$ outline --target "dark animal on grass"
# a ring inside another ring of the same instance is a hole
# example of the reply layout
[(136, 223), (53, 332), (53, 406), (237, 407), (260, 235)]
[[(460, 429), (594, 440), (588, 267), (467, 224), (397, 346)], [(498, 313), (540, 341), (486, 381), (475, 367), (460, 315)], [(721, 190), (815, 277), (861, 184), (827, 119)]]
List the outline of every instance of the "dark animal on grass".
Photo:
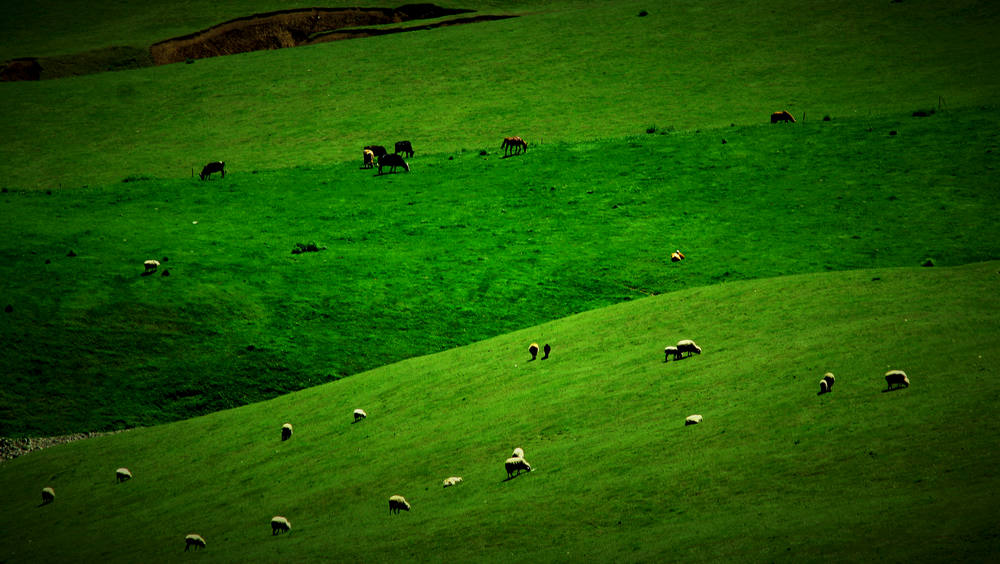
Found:
[(531, 360), (535, 360), (537, 358), (538, 350), (539, 352), (539, 347), (537, 343), (531, 343), (528, 350), (531, 355)]
[(392, 495), (389, 500), (389, 510), (390, 514), (396, 513), (397, 514), (401, 511), (410, 511), (411, 507), (410, 503), (401, 495)]
[(195, 550), (206, 547), (206, 542), (203, 537), (197, 534), (190, 534), (185, 537), (185, 552), (192, 548)]
[(551, 351), (551, 347), (549, 344), (545, 344), (543, 350), (544, 354), (543, 359), (548, 359)]
[(225, 170), (224, 168), (225, 164), (222, 160), (217, 162), (211, 162), (205, 165), (202, 170), (200, 174), (201, 180), (205, 180), (209, 179), (212, 173), (219, 172), (224, 179), (225, 175)]
[(508, 156), (511, 154), (519, 154), (527, 150), (527, 144), (521, 137), (506, 137), (503, 141), (501, 148), (504, 149), (504, 155)]
[(407, 172), (411, 171), (408, 165), (399, 154), (387, 154), (379, 158), (378, 164), (379, 174), (382, 174), (383, 168), (387, 166), (390, 168), (390, 172), (395, 172), (396, 167), (402, 167)]
[(885, 373), (885, 379), (887, 383), (887, 391), (890, 390), (901, 387), (909, 387), (910, 383), (907, 375), (902, 370), (891, 370)]
[(414, 152), (410, 141), (400, 141), (395, 143), (395, 154), (403, 154), (412, 159)]
[(375, 164), (375, 156), (373, 152), (366, 148), (363, 152), (363, 162), (362, 169), (372, 169)]
[(380, 158), (387, 154), (387, 149), (383, 146), (372, 145), (374, 146), (368, 146), (364, 147), (365, 150), (369, 150), (373, 152), (376, 158)]
[(786, 122), (796, 122), (793, 116), (787, 111), (783, 111), (775, 112), (771, 114), (771, 123)]

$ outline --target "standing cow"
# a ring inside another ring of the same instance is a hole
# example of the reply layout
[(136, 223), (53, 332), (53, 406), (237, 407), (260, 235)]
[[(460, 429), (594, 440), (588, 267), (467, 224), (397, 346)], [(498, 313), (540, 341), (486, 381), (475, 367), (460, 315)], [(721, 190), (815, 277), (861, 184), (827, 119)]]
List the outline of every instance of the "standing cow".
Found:
[(795, 123), (796, 121), (792, 115), (787, 111), (782, 110), (782, 111), (771, 113), (771, 123), (786, 122), (790, 122)]
[(379, 159), (387, 154), (387, 149), (383, 146), (373, 145), (364, 147), (365, 150), (369, 150), (373, 152), (376, 158), (380, 158)]
[(205, 180), (210, 178), (211, 174), (216, 172), (220, 172), (223, 179), (225, 176), (225, 164), (222, 160), (217, 162), (211, 162), (205, 165), (202, 170), (200, 174), (201, 180)]
[(413, 157), (414, 152), (410, 141), (404, 140), (395, 143), (395, 153), (405, 155), (409, 158)]

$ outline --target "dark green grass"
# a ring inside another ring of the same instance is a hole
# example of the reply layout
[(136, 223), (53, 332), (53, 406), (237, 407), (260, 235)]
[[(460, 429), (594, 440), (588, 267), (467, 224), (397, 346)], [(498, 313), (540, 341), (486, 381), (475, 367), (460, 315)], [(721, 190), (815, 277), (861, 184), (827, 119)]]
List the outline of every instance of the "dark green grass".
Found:
[[(534, 147), (522, 156), (502, 160), (497, 149), (412, 158), (412, 172), (378, 176), (351, 163), (254, 173), (236, 170), (223, 179), (144, 180), (73, 191), (8, 191), (0, 199), (5, 221), (0, 229), (0, 308), (12, 305), (11, 313), (0, 313), (0, 359), (5, 369), (0, 401), (0, 436), (53, 434), (154, 424), (254, 401), (415, 356), (445, 350), (571, 314), (660, 293), (730, 281), (809, 272), (922, 264), (929, 257), (942, 267), (998, 258), (1000, 240), (995, 168), (998, 152), (996, 109), (984, 108), (909, 117), (756, 126)], [(170, 276), (140, 276), (144, 259), (165, 257)], [(312, 241), (327, 250), (293, 255), (290, 250)], [(673, 265), (668, 254), (679, 247), (689, 258)]]
[[(995, 103), (1000, 84), (997, 5), (969, 0), (920, 2), (747, 2), (687, 0), (653, 5), (646, 2), (520, 4), (507, 10), (523, 15), (514, 19), (301, 48), (260, 52), (175, 65), (50, 81), (0, 84), (0, 130), (5, 158), (0, 159), (0, 187), (67, 188), (117, 181), (131, 174), (178, 178), (209, 161), (224, 160), (235, 170), (249, 171), (360, 160), (362, 146), (410, 139), (421, 156), (498, 145), (504, 136), (520, 135), (532, 143), (618, 137), (656, 125), (660, 130), (709, 128), (766, 122), (770, 113), (783, 108), (806, 120), (892, 115), (936, 106), (942, 97), (949, 108)], [(180, 25), (157, 9), (148, 14), (154, 25)], [(464, 6), (497, 13), (505, 7), (492, 3)], [(126, 19), (120, 30), (138, 27)]]
[[(741, 561), (989, 561), (1000, 548), (994, 519), (998, 500), (995, 403), (998, 395), (1000, 262), (949, 268), (891, 268), (785, 277), (695, 288), (589, 312), (447, 352), (407, 361), (265, 402), (191, 420), (58, 446), (0, 465), (0, 558), (10, 562), (72, 561), (169, 562), (194, 558), (222, 562), (298, 561)], [(679, 362), (663, 363), (662, 348), (682, 338), (694, 338), (705, 353)], [(502, 462), (515, 446), (523, 447), (535, 471), (507, 481)], [(885, 394), (885, 370), (906, 369), (913, 386)], [(198, 555), (183, 554), (183, 536), (193, 531), (204, 535), (209, 547)], [(292, 520), (292, 533), (272, 538), (267, 521), (278, 513)], [(528, 362), (527, 343), (552, 343), (552, 358)], [(387, 497), (404, 494), (414, 510), (389, 517)], [(828, 370), (838, 377), (833, 393), (817, 397), (818, 379)], [(114, 484), (116, 467), (128, 466), (136, 477), (131, 483)], [(43, 486), (55, 487), (56, 503), (38, 507)], [(286, 421), (296, 426), (291, 441), (279, 442), (279, 427)], [(442, 490), (441, 479), (463, 475), (464, 484)], [(704, 424), (685, 428), (685, 416), (702, 413)], [(366, 408), (369, 419), (352, 425), (351, 411)]]

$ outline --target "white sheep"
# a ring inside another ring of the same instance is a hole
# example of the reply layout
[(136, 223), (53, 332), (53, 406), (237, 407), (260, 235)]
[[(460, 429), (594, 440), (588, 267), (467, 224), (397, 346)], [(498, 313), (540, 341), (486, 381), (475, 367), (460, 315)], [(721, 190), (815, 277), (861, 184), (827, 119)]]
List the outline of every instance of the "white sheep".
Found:
[(885, 379), (888, 385), (887, 390), (891, 390), (895, 387), (909, 387), (910, 382), (905, 372), (898, 370), (891, 370), (885, 373)]
[(681, 360), (681, 354), (676, 346), (668, 346), (664, 348), (665, 358), (665, 362), (669, 361), (672, 356), (674, 360)]
[(156, 260), (145, 260), (144, 263), (145, 273), (152, 273), (156, 271), (160, 265), (160, 262)]
[(409, 502), (401, 495), (394, 495), (389, 498), (389, 510), (390, 514), (394, 513), (398, 514), (401, 510), (410, 511), (411, 507)]
[(463, 481), (462, 477), (452, 476), (453, 477), (446, 478), (443, 482), (443, 487), (448, 487), (459, 484)]
[(536, 360), (539, 349), (539, 345), (536, 343), (531, 343), (529, 346), (529, 353), (531, 354), (532, 360)]
[(701, 354), (702, 350), (693, 340), (682, 340), (677, 343), (677, 349), (680, 354), (687, 353), (687, 357), (689, 357), (693, 354)]
[(48, 504), (54, 501), (55, 497), (54, 488), (50, 487), (43, 488), (41, 493), (42, 499), (42, 504)]
[(281, 429), (281, 440), (284, 441), (288, 440), (292, 436), (293, 430), (293, 426), (289, 423), (285, 423)]
[(367, 413), (362, 409), (355, 409), (353, 413), (355, 423), (367, 417)]
[(271, 518), (272, 536), (277, 534), (280, 532), (286, 532), (290, 531), (291, 527), (290, 521), (286, 517), (282, 516), (275, 516)]
[(205, 548), (206, 544), (204, 538), (197, 534), (190, 534), (185, 537), (185, 551), (188, 551), (192, 546), (196, 550), (199, 548)]
[(505, 469), (509, 479), (515, 475), (519, 475), (521, 471), (531, 472), (531, 465), (522, 457), (513, 457), (505, 460)]
[(674, 262), (678, 262), (686, 258), (680, 250), (679, 249), (671, 253), (671, 261)]
[(522, 448), (518, 447), (513, 450), (513, 451), (511, 455), (511, 458), (524, 458), (524, 452)]
[(818, 395), (821, 395), (830, 392), (835, 382), (835, 378), (832, 372), (826, 372), (820, 382), (820, 391)]
[(120, 483), (132, 479), (132, 475), (129, 469), (124, 467), (116, 469), (116, 479), (118, 483)]
[(688, 416), (685, 420), (685, 426), (694, 425), (699, 424), (703, 422), (703, 416), (699, 414), (695, 414)]

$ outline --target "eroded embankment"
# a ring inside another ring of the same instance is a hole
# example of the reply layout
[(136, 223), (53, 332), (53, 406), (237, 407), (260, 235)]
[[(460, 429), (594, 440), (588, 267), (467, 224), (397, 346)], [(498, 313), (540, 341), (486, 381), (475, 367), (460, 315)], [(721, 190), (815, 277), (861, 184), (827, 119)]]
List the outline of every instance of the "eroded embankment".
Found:
[(339, 40), (360, 38), (517, 17), (512, 15), (489, 15), (465, 17), (416, 26), (387, 28), (371, 27), (466, 14), (473, 10), (444, 8), (431, 4), (410, 4), (395, 8), (314, 8), (263, 13), (232, 20), (191, 34), (155, 43), (147, 49), (128, 47), (112, 47), (59, 57), (29, 57), (13, 59), (0, 66), (0, 81), (41, 80), (166, 64), (218, 56), (307, 45)]

